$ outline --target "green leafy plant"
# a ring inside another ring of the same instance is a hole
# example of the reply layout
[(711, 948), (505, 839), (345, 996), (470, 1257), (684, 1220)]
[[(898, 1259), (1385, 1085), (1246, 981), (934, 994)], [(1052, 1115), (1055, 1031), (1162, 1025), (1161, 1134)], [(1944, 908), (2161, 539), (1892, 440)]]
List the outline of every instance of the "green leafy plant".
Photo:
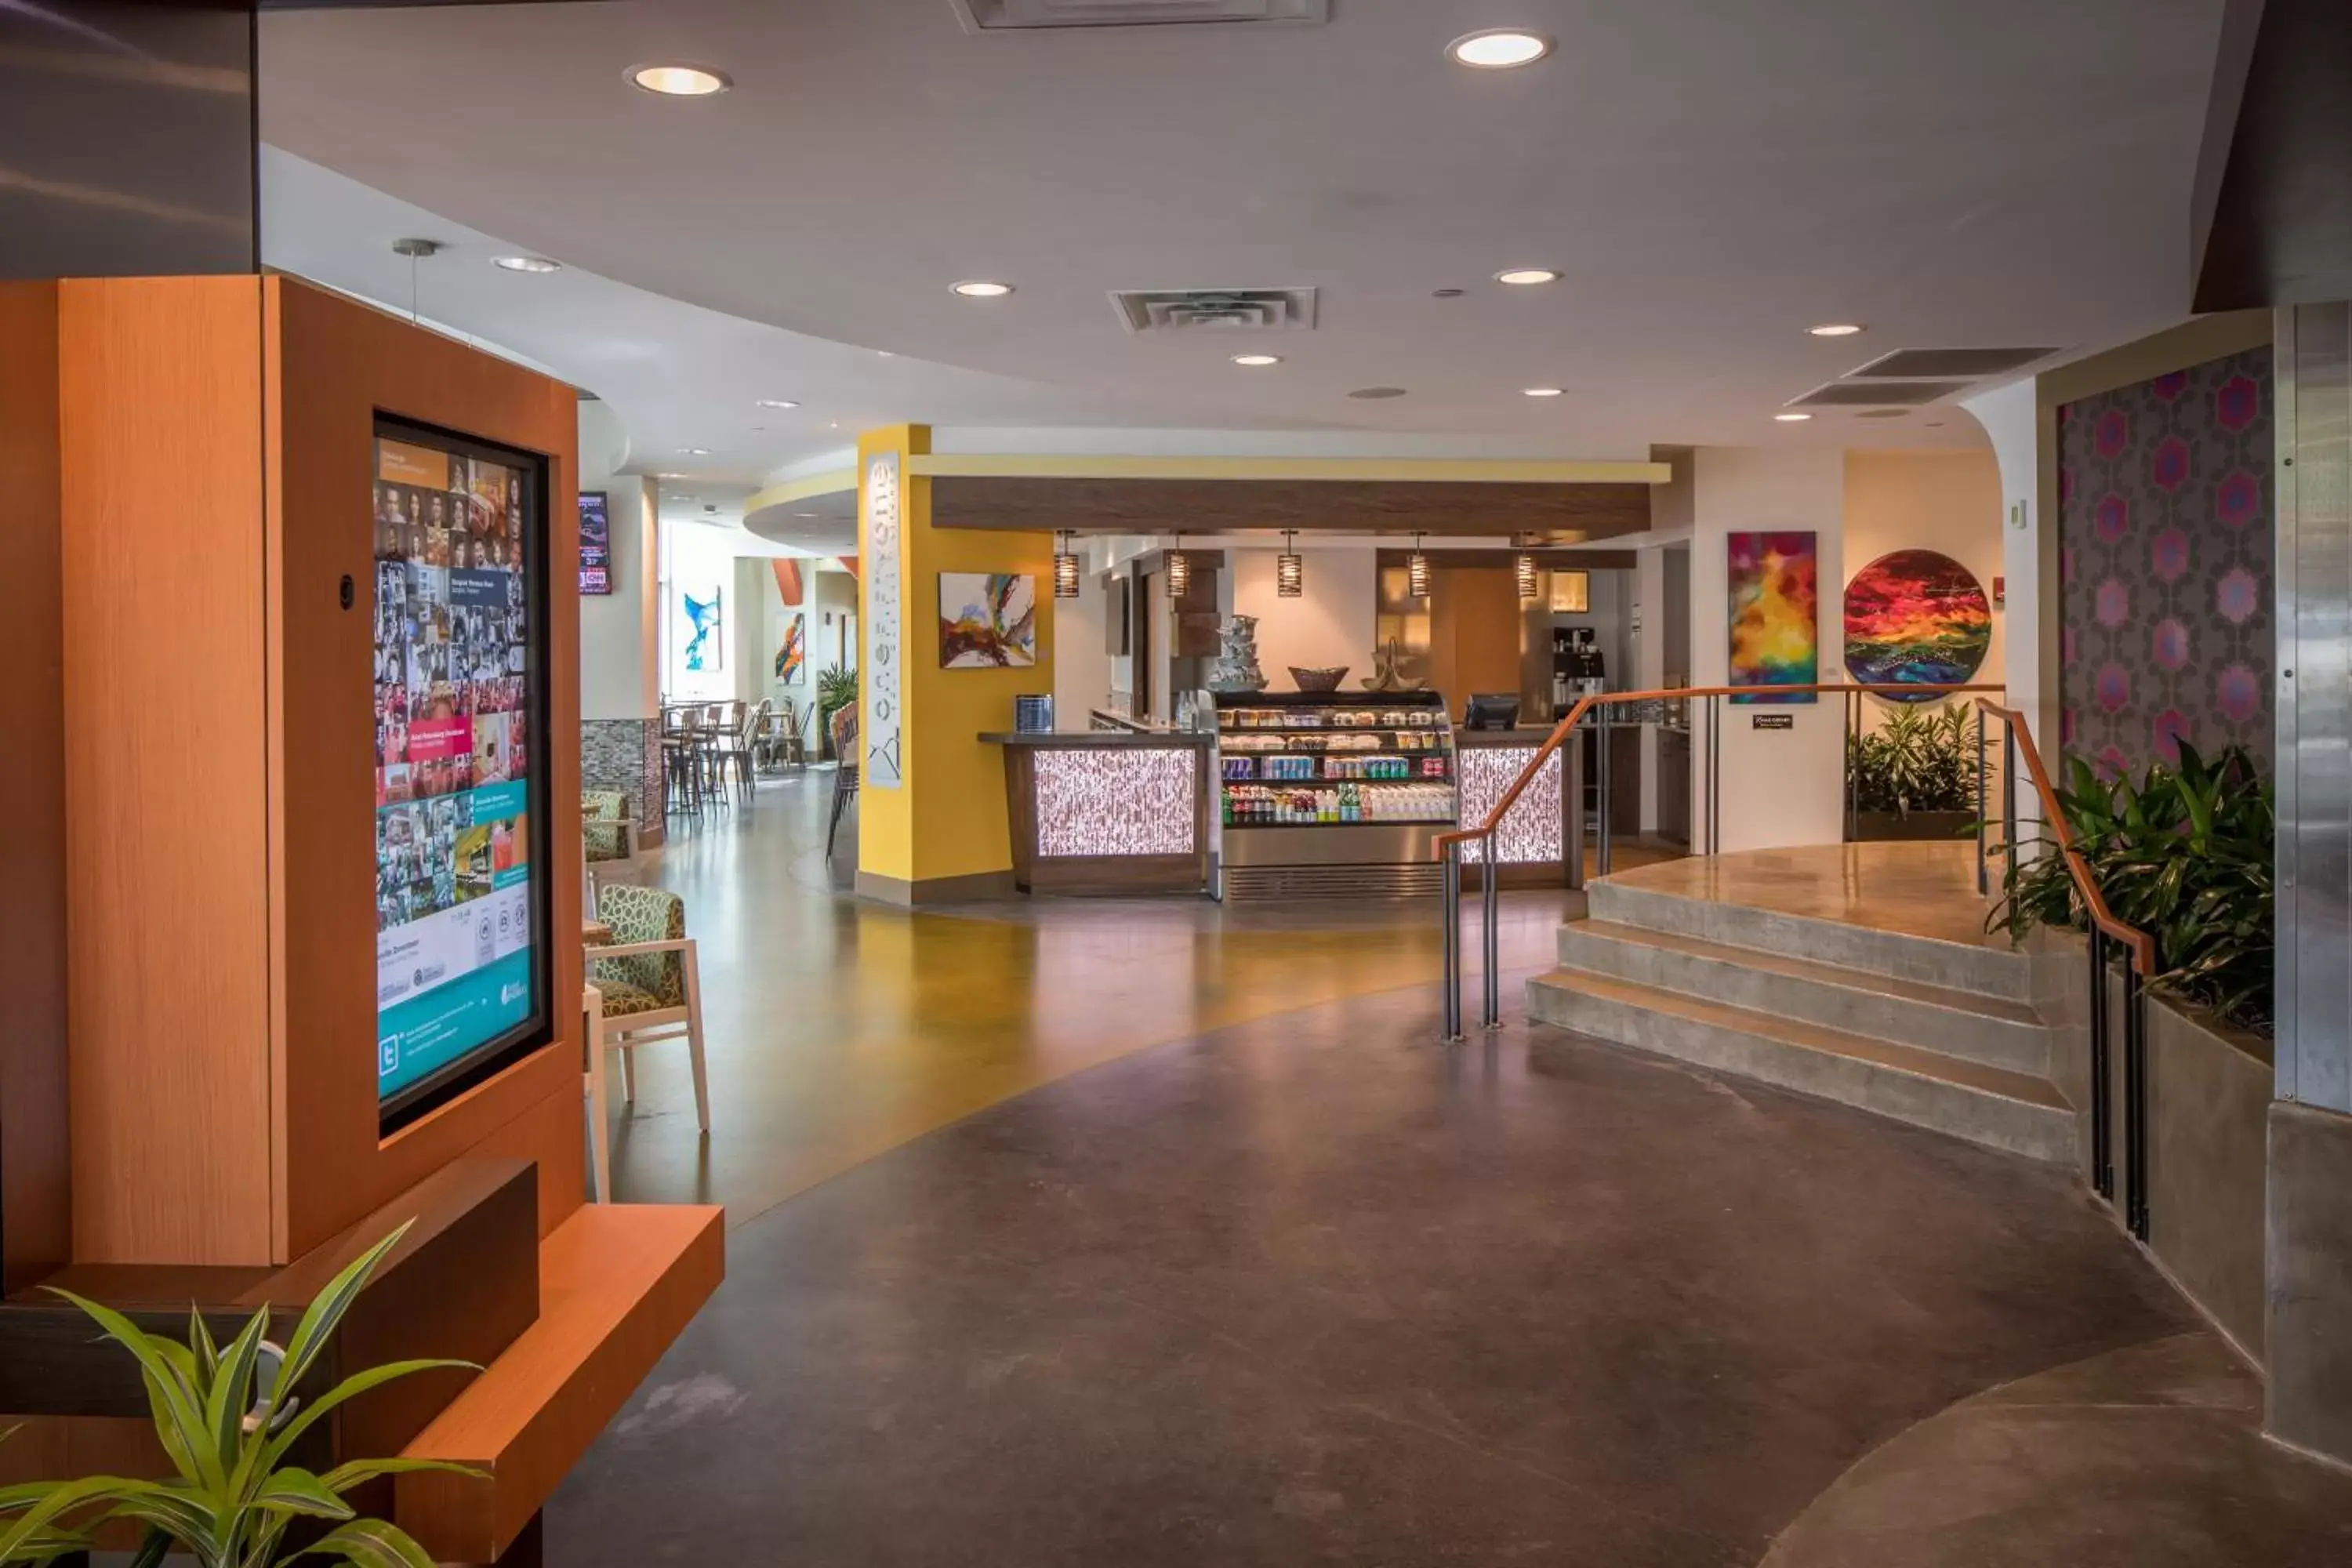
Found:
[[(193, 1554), (204, 1568), (261, 1568), (305, 1555), (371, 1568), (431, 1568), (431, 1559), (414, 1539), (386, 1521), (361, 1518), (343, 1494), (381, 1476), (427, 1470), (481, 1475), (468, 1467), (432, 1460), (387, 1458), (352, 1460), (320, 1474), (286, 1463), (290, 1451), (321, 1420), (355, 1396), (416, 1372), (473, 1364), (446, 1360), (406, 1360), (360, 1371), (312, 1399), (295, 1394), (377, 1265), (408, 1228), (404, 1225), (337, 1275), (305, 1310), (273, 1373), (262, 1379), (269, 1311), (265, 1306), (226, 1347), (216, 1346), (200, 1314), (192, 1310), (186, 1343), (142, 1331), (117, 1310), (58, 1289), (138, 1361), (157, 1434), (178, 1475), (162, 1481), (103, 1476), (0, 1489), (0, 1563), (43, 1563), (64, 1552), (87, 1549), (92, 1533), (110, 1521), (135, 1521), (142, 1530), (133, 1568), (153, 1568), (174, 1546)], [(289, 1532), (300, 1521), (322, 1533), (280, 1556)]]
[(1890, 710), (1876, 731), (1849, 736), (1847, 750), (1848, 785), (1860, 810), (1905, 816), (1914, 813), (1975, 810), (1975, 757), (1965, 709), (1954, 703), (1932, 709), (1906, 704)]
[[(2152, 935), (2158, 953), (2158, 984), (2241, 1026), (2268, 1035), (2272, 1027), (2274, 792), (2244, 749), (2233, 746), (2210, 763), (2183, 742), (2177, 768), (2154, 763), (2140, 780), (2103, 778), (2082, 758), (2070, 759), (2067, 787), (2056, 790), (2058, 804), (2095, 882), (2116, 917)], [(2014, 939), (2038, 925), (2087, 931), (2087, 915), (2053, 838), (2036, 836), (2020, 846), (2048, 850), (2003, 873), (2003, 897), (1993, 910), (1987, 929), (2005, 926)]]
[(857, 700), (858, 684), (856, 672), (836, 664), (823, 669), (818, 675), (818, 710), (821, 722), (829, 721), (833, 712)]

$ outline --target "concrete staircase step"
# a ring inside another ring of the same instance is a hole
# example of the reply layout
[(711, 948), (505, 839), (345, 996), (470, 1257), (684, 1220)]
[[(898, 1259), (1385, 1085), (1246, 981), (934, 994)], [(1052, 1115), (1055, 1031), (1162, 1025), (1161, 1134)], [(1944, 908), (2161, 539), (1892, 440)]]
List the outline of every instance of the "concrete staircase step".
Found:
[(2028, 1004), (1778, 953), (1598, 920), (1564, 924), (1559, 938), (1559, 959), (1566, 968), (1652, 986), (1738, 1007), (2023, 1073), (2047, 1076), (2050, 1058), (2049, 1031)]
[(1642, 887), (1603, 878), (1589, 887), (1589, 911), (1595, 920), (1865, 972), (1936, 987), (2022, 1002), (2030, 992), (2025, 956), (2001, 946), (1974, 944)]
[(2044, 1079), (1655, 987), (1570, 970), (1558, 970), (1529, 982), (1529, 1013), (1534, 1019), (1582, 1034), (1824, 1098), (1999, 1149), (2053, 1163), (2073, 1159), (2075, 1117), (2063, 1097)]

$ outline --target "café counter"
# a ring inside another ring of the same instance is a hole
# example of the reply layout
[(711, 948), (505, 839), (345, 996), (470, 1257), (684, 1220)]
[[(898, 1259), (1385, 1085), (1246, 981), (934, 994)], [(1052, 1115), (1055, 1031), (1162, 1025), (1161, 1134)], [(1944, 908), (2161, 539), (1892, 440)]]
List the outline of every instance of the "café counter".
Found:
[[(1582, 749), (1588, 735), (1580, 731), (1549, 757), (1496, 828), (1495, 842), (1501, 886), (1583, 886), (1583, 857), (1564, 855), (1564, 846), (1581, 846), (1585, 836), (1584, 791), (1565, 784), (1583, 774)], [(1502, 730), (1457, 729), (1454, 732), (1460, 820), (1464, 826), (1479, 826), (1539, 749), (1552, 727), (1544, 725)], [(1465, 867), (1482, 864), (1484, 846), (1474, 840), (1462, 845)]]
[(1207, 891), (1210, 867), (1209, 787), (1214, 735), (1138, 725), (1130, 728), (981, 734), (981, 742), (1003, 747), (1014, 881), (1022, 892), (1041, 895), (1125, 895)]

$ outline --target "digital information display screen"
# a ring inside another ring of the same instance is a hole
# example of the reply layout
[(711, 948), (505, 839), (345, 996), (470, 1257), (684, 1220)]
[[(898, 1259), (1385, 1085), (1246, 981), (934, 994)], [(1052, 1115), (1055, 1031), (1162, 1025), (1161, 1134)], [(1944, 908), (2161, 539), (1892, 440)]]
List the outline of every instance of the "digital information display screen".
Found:
[(579, 592), (585, 596), (609, 595), (612, 590), (608, 499), (605, 492), (591, 491), (579, 494)]
[(483, 458), (379, 435), (375, 444), (374, 685), (376, 750), (375, 831), (379, 1102), (388, 1114), (530, 1031), (541, 1017), (530, 805), (535, 724), (527, 551), (534, 549), (535, 475)]

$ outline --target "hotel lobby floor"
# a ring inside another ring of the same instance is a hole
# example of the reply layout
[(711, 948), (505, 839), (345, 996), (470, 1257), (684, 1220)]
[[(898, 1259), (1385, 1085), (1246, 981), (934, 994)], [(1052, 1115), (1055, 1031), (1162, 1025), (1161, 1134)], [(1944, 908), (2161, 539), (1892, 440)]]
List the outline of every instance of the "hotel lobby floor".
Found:
[[(1430, 903), (1221, 906), (1202, 899), (1013, 900), (917, 913), (848, 896), (823, 856), (832, 773), (821, 770), (761, 784), (751, 804), (717, 810), (626, 867), (596, 867), (605, 879), (654, 881), (684, 896), (704, 990), (714, 1132), (699, 1139), (682, 1047), (643, 1052), (636, 1108), (616, 1113), (612, 1138), (614, 1195), (621, 1200), (724, 1203), (737, 1226), (793, 1194), (919, 1135), (1034, 1087), (1146, 1047), (1342, 996), (1400, 990), (1395, 1005), (1426, 1037), (1437, 1030), (1434, 994), (1400, 991), (1433, 984), (1441, 971), (1437, 920)], [(1507, 891), (1498, 935), (1506, 971), (1548, 965), (1568, 894)], [(1465, 1000), (1475, 1008), (1477, 904), (1467, 900)]]
[[(820, 776), (777, 785), (639, 868), (687, 894), (711, 995), (715, 1135), (698, 1160), (682, 1062), (648, 1056), (639, 1110), (614, 1145), (625, 1199), (713, 1194), (732, 1206), (729, 1280), (549, 1505), (547, 1560), (575, 1568), (724, 1561), (915, 1565), (1538, 1563), (1788, 1568), (2239, 1568), (2340, 1564), (2352, 1546), (2352, 1479), (2259, 1439), (2260, 1385), (2061, 1173), (1840, 1107), (1520, 1024), (1450, 1052), (1431, 1043), (1436, 954), (1427, 910), (1207, 910), (1192, 902), (1009, 905), (970, 919), (859, 905), (826, 885)], [(1548, 963), (1559, 898), (1514, 895), (1502, 935), (1509, 968)]]

